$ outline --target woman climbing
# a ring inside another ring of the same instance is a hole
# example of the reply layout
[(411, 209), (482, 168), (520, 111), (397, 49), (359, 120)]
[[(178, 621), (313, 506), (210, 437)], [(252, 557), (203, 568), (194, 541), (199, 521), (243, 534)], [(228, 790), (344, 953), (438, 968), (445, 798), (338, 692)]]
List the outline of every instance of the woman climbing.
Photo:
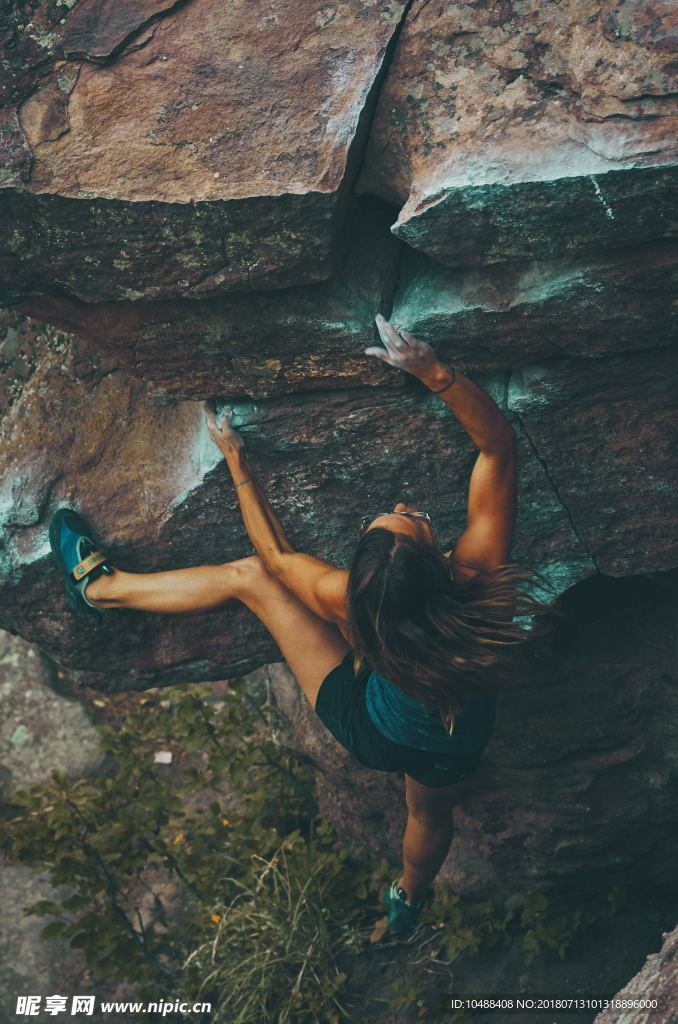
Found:
[(453, 834), (453, 808), (463, 794), (465, 781), (476, 769), (494, 724), (497, 670), (507, 662), (507, 649), (530, 635), (525, 616), (536, 606), (518, 587), (529, 575), (507, 564), (516, 509), (516, 452), (514, 431), (491, 398), (460, 371), (443, 364), (428, 344), (376, 317), (384, 347), (369, 347), (365, 352), (415, 376), (446, 403), (480, 450), (470, 477), (467, 526), (450, 554), (441, 553), (429, 516), (401, 501), (390, 511), (362, 518), (360, 539), (348, 571), (293, 549), (247, 461), (240, 435), (208, 407), (207, 425), (231, 472), (246, 529), (258, 554), (223, 564), (136, 575), (113, 567), (96, 548), (90, 526), (71, 509), (59, 509), (50, 526), (51, 547), (64, 575), (71, 605), (79, 610), (126, 608), (159, 613), (203, 613), (236, 598), (245, 604), (269, 630), (312, 707), (338, 741), (369, 769), (404, 772), (408, 816), (403, 845), (403, 872), (385, 894), (390, 929), (403, 933), (414, 926), (430, 886), (448, 852)]

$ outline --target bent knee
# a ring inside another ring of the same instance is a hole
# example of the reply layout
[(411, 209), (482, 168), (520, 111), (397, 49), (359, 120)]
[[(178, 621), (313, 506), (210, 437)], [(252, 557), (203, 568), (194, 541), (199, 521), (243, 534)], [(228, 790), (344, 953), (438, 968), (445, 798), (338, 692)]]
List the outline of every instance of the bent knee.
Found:
[(261, 556), (255, 554), (234, 561), (228, 564), (236, 573), (238, 595), (241, 600), (246, 603), (251, 599), (261, 594), (263, 588), (269, 586), (282, 586), (268, 570)]

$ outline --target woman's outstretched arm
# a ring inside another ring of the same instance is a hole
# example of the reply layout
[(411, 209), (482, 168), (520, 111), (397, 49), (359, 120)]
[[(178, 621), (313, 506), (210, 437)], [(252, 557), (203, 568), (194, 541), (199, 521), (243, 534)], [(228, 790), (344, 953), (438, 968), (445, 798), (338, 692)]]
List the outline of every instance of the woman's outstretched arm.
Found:
[(245, 453), (242, 438), (231, 425), (229, 414), (219, 425), (213, 410), (207, 405), (207, 425), (212, 438), (223, 453), (232, 476), (245, 527), (252, 543), (270, 573), (275, 576), (311, 610), (326, 620), (341, 626), (345, 621), (345, 596), (348, 572), (314, 557), (294, 550), (261, 487), (255, 477)]
[(516, 475), (517, 461), (515, 432), (492, 398), (459, 370), (455, 370), (440, 361), (431, 347), (406, 331), (397, 331), (381, 317), (376, 322), (385, 348), (371, 347), (366, 352), (417, 377), (444, 402), (459, 421), (480, 450), (470, 478), (467, 513), (467, 527), (455, 545), (453, 560), (454, 577), (458, 580), (475, 574), (478, 569), (495, 567), (508, 561), (516, 514)]
[(268, 568), (275, 558), (284, 551), (294, 551), (284, 530), (255, 478), (245, 454), (243, 439), (231, 425), (231, 413), (227, 413), (221, 424), (217, 423), (215, 410), (206, 403), (205, 408), (208, 429), (212, 438), (222, 452), (232, 476), (247, 531), (256, 550)]

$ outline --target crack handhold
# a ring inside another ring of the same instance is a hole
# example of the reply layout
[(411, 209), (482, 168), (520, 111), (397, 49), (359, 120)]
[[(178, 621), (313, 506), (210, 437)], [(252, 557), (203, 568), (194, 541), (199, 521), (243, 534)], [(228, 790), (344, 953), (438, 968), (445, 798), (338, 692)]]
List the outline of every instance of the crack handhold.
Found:
[(514, 371), (510, 371), (506, 391), (506, 403), (508, 411), (515, 417), (521, 432), (542, 469), (545, 477), (556, 499), (566, 516), (571, 529), (574, 536), (597, 571), (600, 571), (596, 559), (578, 529), (571, 511), (561, 494), (560, 490), (550, 472), (546, 461), (539, 451), (533, 438), (526, 426), (523, 417), (510, 403), (511, 384), (517, 386), (514, 375)]

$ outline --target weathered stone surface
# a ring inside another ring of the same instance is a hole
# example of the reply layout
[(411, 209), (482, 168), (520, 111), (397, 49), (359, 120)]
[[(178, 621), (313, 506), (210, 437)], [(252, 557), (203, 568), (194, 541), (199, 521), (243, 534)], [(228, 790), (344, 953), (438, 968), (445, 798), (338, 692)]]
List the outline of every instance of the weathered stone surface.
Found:
[[(0, 604), (1, 625), (36, 643), (95, 686), (122, 689), (185, 679), (226, 678), (276, 658), (277, 647), (253, 616), (238, 604), (204, 617), (167, 618), (120, 611), (104, 614), (100, 623), (69, 613), (60, 579), (48, 553), (47, 524), (54, 508), (70, 503), (90, 517), (118, 566), (143, 571), (230, 560), (251, 553), (226, 468), (205, 429), (199, 403), (149, 403), (144, 386), (92, 357), (86, 348), (58, 334), (52, 342), (28, 323), (35, 344), (29, 361), (17, 316), (7, 336), (17, 359), (24, 357), (24, 380), (7, 388), (0, 449), (3, 589)], [(469, 438), (440, 401), (407, 381), (402, 386), (336, 389), (319, 396), (306, 394), (232, 403), (254, 466), (294, 545), (340, 564), (347, 564), (353, 551), (360, 515), (408, 496), (433, 513), (442, 541), (450, 547), (465, 525), (468, 478), (476, 454)], [(531, 446), (521, 439), (521, 503), (514, 555), (544, 568), (562, 589), (595, 569)], [(505, 393), (505, 375), (481, 378), (502, 404)]]
[(278, 2), (265, 6), (207, 0), (199, 4), (109, 3), (81, 0), (61, 28), (65, 55), (83, 52), (83, 60), (56, 60), (18, 109), (20, 123), (33, 159), (28, 181), (11, 180), (0, 194), (2, 240), (0, 301), (6, 304), (32, 293), (67, 293), (88, 301), (148, 298), (286, 286), (329, 278), (338, 249), (344, 212), (362, 148), (375, 84), (406, 4), (351, 0), (329, 6), (310, 0), (291, 6)]
[(32, 154), (26, 140), (17, 116), (16, 109), (0, 110), (0, 148), (3, 158), (0, 168), (0, 187), (19, 185), (29, 179), (32, 162)]
[(3, 926), (0, 932), (0, 1021), (4, 1024), (13, 1024), (19, 1017), (14, 1013), (18, 997), (30, 994), (48, 996), (60, 991), (79, 954), (59, 939), (41, 940), (40, 934), (47, 922), (42, 918), (25, 916), (25, 908), (39, 900), (54, 900), (55, 894), (63, 898), (67, 895), (65, 888), (55, 891), (45, 874), (38, 874), (32, 868), (0, 861), (0, 897), (3, 909)]
[[(615, 997), (622, 1003), (620, 1008), (609, 1009), (599, 1014), (595, 1019), (594, 1024), (676, 1024), (678, 1020), (678, 926), (671, 932), (662, 933), (664, 941), (660, 950), (648, 956), (645, 965)], [(633, 1001), (642, 1001), (648, 1004), (649, 1008), (633, 1006)], [(623, 1001), (631, 1001), (628, 1008), (623, 1007)], [(652, 1008), (655, 999), (659, 1005), (657, 1009)]]
[[(360, 356), (380, 310), (468, 369), (513, 420), (519, 437), (519, 513), (513, 557), (543, 570), (565, 594), (571, 624), (554, 655), (526, 660), (501, 698), (499, 724), (466, 800), (456, 811), (457, 836), (442, 879), (479, 898), (515, 887), (561, 890), (573, 880), (599, 894), (613, 883), (676, 885), (676, 576), (658, 574), (677, 565), (675, 250), (675, 9), (663, 0), (607, 0), (593, 11), (581, 0), (460, 5), (418, 0), (411, 5), (348, 0), (336, 5), (236, 4), (82, 0), (72, 6), (33, 0), (22, 7), (34, 20), (25, 34), (12, 20), (0, 94), (0, 303), (28, 300), (27, 310), (86, 338), (89, 345), (9, 313), (0, 336), (0, 624), (40, 644), (80, 681), (108, 691), (234, 676), (281, 656), (261, 624), (236, 601), (211, 615), (170, 617), (111, 611), (98, 620), (71, 614), (47, 548), (47, 524), (55, 507), (72, 503), (90, 517), (117, 566), (142, 571), (225, 561), (251, 553), (226, 468), (205, 429), (196, 397), (229, 398), (257, 474), (297, 547), (346, 566), (353, 552), (359, 517), (402, 498), (430, 511), (446, 548), (465, 526), (468, 477), (477, 451), (443, 404), (406, 379)], [(347, 842), (387, 853), (399, 849), (404, 821), (401, 778), (363, 771), (336, 745), (282, 669), (268, 669), (291, 737), (318, 765), (321, 804)], [(379, 106), (361, 189), (403, 207), (392, 238), (372, 196), (354, 210), (351, 193), (380, 76), (407, 6), (405, 30)], [(588, 578), (598, 570), (611, 575), (651, 573), (652, 580)]]
[(375, 341), (374, 315), (389, 312), (396, 279), (399, 245), (388, 230), (390, 212), (379, 203), (359, 203), (351, 219), (351, 243), (343, 262), (330, 282), (252, 295), (236, 295), (190, 300), (86, 304), (69, 298), (46, 297), (29, 300), (20, 306), (26, 313), (86, 338), (124, 370), (142, 378), (155, 392), (182, 398), (202, 398), (216, 394), (226, 397), (249, 395), (257, 399), (283, 393), (383, 382), (397, 386), (398, 378), (364, 355), (364, 348)]
[[(0, 107), (16, 103), (30, 93), (42, 76), (48, 74), (59, 43), (59, 28), (68, 9), (57, 0), (23, 0), (23, 2), (3, 4), (0, 14)], [(74, 5), (68, 0), (69, 7)]]
[(81, 703), (56, 695), (50, 683), (51, 670), (36, 649), (19, 638), (0, 633), (0, 701), (3, 711), (0, 727), (0, 779), (3, 799), (8, 800), (15, 791), (49, 779), (53, 769), (72, 779), (94, 773), (102, 765), (103, 755), (99, 748), (99, 736)]
[(549, 258), (663, 237), (675, 231), (678, 115), (675, 51), (678, 40), (675, 6), (665, 0), (644, 4), (613, 0), (592, 7), (584, 0), (562, 0), (546, 4), (533, 0), (510, 4), (449, 4), (441, 0), (416, 0), (408, 15), (378, 107), (360, 188), (403, 206), (393, 230), (410, 245), (453, 267), (516, 259)]
[[(172, 12), (183, 4), (186, 0), (140, 0), (133, 4), (121, 3), (117, 0), (80, 0), (69, 15), (59, 33), (59, 43), (65, 57), (70, 60), (80, 59), (98, 62), (103, 62), (115, 56), (147, 29), (161, 16)], [(139, 45), (144, 45), (149, 40), (143, 37)]]
[[(392, 313), (393, 320), (429, 342), (441, 357), (471, 370), (487, 370), (524, 364), (558, 354), (590, 358), (674, 345), (678, 332), (678, 311), (672, 297), (678, 292), (678, 244), (672, 242), (655, 242), (586, 259), (501, 264), (485, 268), (449, 269), (418, 253), (408, 253), (403, 261)], [(647, 353), (647, 360), (662, 361), (662, 352)]]
[(644, 573), (669, 568), (678, 564), (678, 440), (675, 403), (678, 392), (678, 348), (663, 349), (653, 358), (643, 351), (596, 360), (551, 359), (542, 365), (525, 366), (511, 374), (508, 390), (508, 405), (537, 452), (561, 502), (567, 510), (574, 528), (600, 571), (614, 575)]
[[(82, 703), (57, 694), (54, 689), (54, 670), (37, 650), (22, 640), (0, 631), (0, 704), (2, 708), (0, 723), (0, 804), (10, 803), (16, 791), (49, 780), (53, 768), (72, 779), (94, 774), (102, 768), (103, 754), (99, 748), (99, 736)], [(44, 872), (0, 858), (0, 901), (3, 909), (0, 933), (0, 1021), (8, 1023), (17, 1019), (14, 1013), (17, 996), (31, 994), (52, 995), (56, 992), (84, 991), (81, 985), (74, 989), (70, 975), (80, 955), (59, 940), (41, 940), (40, 934), (47, 922), (44, 918), (26, 915), (25, 908), (41, 899), (63, 898), (71, 894), (62, 887), (55, 889)]]
[[(630, 889), (676, 885), (675, 839), (678, 827), (677, 783), (678, 697), (675, 652), (675, 617), (678, 606), (678, 580), (675, 573), (653, 580), (594, 577), (569, 590), (562, 603), (568, 620), (550, 654), (526, 657), (514, 681), (500, 695), (496, 729), (467, 794), (455, 810), (456, 836), (440, 877), (457, 891), (484, 898), (496, 891), (558, 890), (569, 877), (579, 892), (606, 892), (616, 883)], [(316, 765), (322, 810), (337, 826), (341, 839), (359, 850), (398, 854), (404, 820), (402, 778), (364, 770), (340, 748), (297, 691), (296, 685), (285, 669), (269, 670), (277, 706), (289, 724), (282, 737), (312, 758)]]
[[(678, 388), (676, 305), (676, 243), (663, 241), (573, 261), (565, 259), (452, 270), (414, 252), (403, 260), (392, 314), (394, 321), (429, 341), (442, 358), (473, 371), (505, 369), (509, 374), (508, 406), (554, 487), (555, 508), (566, 507), (572, 527), (590, 558), (601, 571), (615, 575), (667, 569), (676, 565), (678, 471), (675, 405)], [(523, 480), (521, 496), (536, 521), (544, 517), (543, 499), (532, 500)]]

